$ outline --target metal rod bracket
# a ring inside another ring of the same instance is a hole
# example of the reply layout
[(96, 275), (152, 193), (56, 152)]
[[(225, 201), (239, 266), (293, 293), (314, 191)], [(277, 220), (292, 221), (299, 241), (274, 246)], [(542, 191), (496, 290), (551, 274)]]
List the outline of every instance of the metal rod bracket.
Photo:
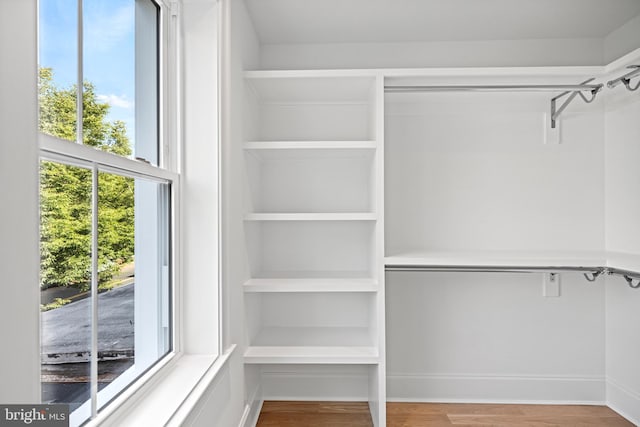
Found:
[[(570, 91), (566, 91), (551, 99), (551, 128), (555, 130), (558, 118), (561, 114), (575, 98), (578, 94), (582, 98), (584, 102), (589, 103), (593, 102), (598, 94), (602, 89), (604, 85), (600, 84), (589, 90), (591, 94), (591, 98), (589, 99), (583, 94), (581, 90)], [(568, 94), (570, 96), (557, 108), (557, 101)], [(582, 86), (594, 80), (596, 78), (591, 78), (581, 83)]]
[(633, 69), (630, 72), (616, 79), (607, 82), (607, 87), (611, 89), (614, 88), (621, 83), (625, 86), (628, 91), (634, 91), (640, 88), (640, 80), (635, 87), (631, 86), (630, 82), (632, 78), (640, 76), (640, 65), (631, 65), (626, 68)]
[(602, 270), (598, 270), (590, 273), (585, 273), (583, 274), (586, 280), (590, 282), (595, 282), (596, 280), (603, 272)]
[(626, 280), (628, 284), (631, 288), (636, 289), (640, 288), (640, 280), (634, 284), (633, 280), (635, 279), (627, 275), (623, 275), (624, 279)]

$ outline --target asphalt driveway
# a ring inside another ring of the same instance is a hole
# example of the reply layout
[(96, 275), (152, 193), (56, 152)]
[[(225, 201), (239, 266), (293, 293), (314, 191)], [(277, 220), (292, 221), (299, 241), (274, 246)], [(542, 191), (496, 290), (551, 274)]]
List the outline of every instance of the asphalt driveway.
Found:
[[(68, 304), (56, 309), (41, 313), (41, 337), (42, 364), (76, 363), (88, 361), (91, 341), (91, 298), (86, 298)], [(134, 284), (132, 283), (111, 290), (98, 295), (98, 358), (114, 360), (133, 356), (134, 348)]]

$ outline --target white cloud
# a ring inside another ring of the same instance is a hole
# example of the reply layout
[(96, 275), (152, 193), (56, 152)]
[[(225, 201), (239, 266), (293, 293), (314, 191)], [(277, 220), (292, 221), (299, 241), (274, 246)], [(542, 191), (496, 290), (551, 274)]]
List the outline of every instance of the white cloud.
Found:
[(131, 101), (126, 98), (126, 96), (120, 96), (113, 94), (97, 94), (96, 97), (98, 101), (107, 103), (111, 106), (114, 107), (126, 109), (132, 109), (134, 105)]

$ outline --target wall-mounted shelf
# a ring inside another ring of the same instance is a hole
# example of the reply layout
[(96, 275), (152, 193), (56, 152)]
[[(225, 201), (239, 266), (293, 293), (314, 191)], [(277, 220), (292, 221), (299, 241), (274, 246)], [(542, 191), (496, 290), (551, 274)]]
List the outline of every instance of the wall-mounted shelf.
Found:
[(378, 363), (378, 351), (376, 347), (372, 346), (369, 328), (347, 327), (269, 327), (263, 329), (253, 341), (245, 353), (245, 362), (252, 363), (312, 363), (335, 364), (365, 364)]
[(349, 149), (376, 149), (376, 141), (252, 141), (244, 144), (244, 150), (285, 150), (326, 149), (336, 150)]
[(309, 278), (287, 279), (280, 278), (278, 279), (251, 279), (244, 283), (244, 288), (245, 292), (261, 293), (274, 292), (376, 292), (379, 288), (378, 281), (373, 279), (358, 279), (336, 278), (332, 279), (322, 278)]
[(375, 221), (377, 218), (376, 214), (372, 213), (253, 213), (245, 215), (245, 221)]
[(530, 267), (534, 268), (573, 267), (597, 268), (607, 265), (607, 257), (605, 252), (583, 252), (577, 251), (573, 252), (557, 251), (553, 252), (537, 251), (474, 251), (447, 252), (443, 251), (408, 252), (395, 254), (385, 257), (385, 266), (415, 266), (436, 267), (440, 266), (455, 267), (469, 266), (486, 267), (496, 266), (511, 267)]
[(245, 363), (250, 364), (377, 364), (379, 360), (376, 347), (298, 347), (289, 346), (287, 347), (269, 346), (252, 346), (247, 349), (244, 356)]
[(363, 270), (279, 270), (257, 270), (253, 276), (254, 278), (249, 280), (258, 280), (271, 279), (275, 280), (304, 279), (320, 279), (324, 280), (331, 279), (343, 280), (360, 279), (368, 279), (371, 275), (369, 271)]

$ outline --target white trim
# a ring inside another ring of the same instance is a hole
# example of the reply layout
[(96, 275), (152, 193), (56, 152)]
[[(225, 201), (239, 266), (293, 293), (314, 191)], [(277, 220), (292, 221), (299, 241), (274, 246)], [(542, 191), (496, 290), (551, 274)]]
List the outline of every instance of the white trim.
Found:
[(599, 75), (604, 72), (605, 66), (552, 66), (550, 67), (468, 67), (442, 68), (388, 69), (350, 69), (342, 70), (338, 69), (320, 70), (259, 70), (245, 71), (244, 78), (251, 79), (305, 78), (355, 77), (379, 76), (388, 77), (522, 77), (569, 76)]
[(225, 320), (226, 308), (223, 303), (225, 295), (223, 288), (223, 255), (224, 251), (223, 236), (223, 221), (224, 213), (223, 209), (224, 189), (222, 164), (223, 160), (223, 143), (231, 134), (231, 121), (230, 114), (225, 114), (230, 110), (231, 96), (230, 92), (231, 82), (230, 66), (231, 62), (230, 36), (231, 21), (229, 1), (216, 0), (218, 10), (216, 15), (217, 21), (217, 47), (216, 81), (217, 107), (218, 111), (217, 118), (218, 122), (217, 135), (217, 200), (217, 223), (218, 255), (216, 259), (217, 266), (218, 326), (217, 336), (219, 352), (224, 347), (226, 339)]
[(76, 49), (76, 74), (76, 119), (77, 124), (76, 128), (75, 143), (79, 144), (83, 144), (84, 131), (83, 124), (83, 120), (78, 119), (83, 117), (84, 85), (84, 25), (83, 0), (77, 0), (77, 19), (76, 28), (77, 32)]
[(186, 397), (182, 401), (166, 425), (170, 426), (173, 425), (178, 426), (182, 425), (208, 389), (218, 376), (221, 371), (225, 368), (231, 356), (237, 348), (235, 344), (228, 348), (225, 352), (215, 358), (215, 360), (194, 386)]
[(251, 407), (249, 404), (246, 404), (242, 415), (239, 424), (238, 422), (239, 427), (242, 427), (246, 425)]
[(92, 169), (91, 202), (92, 206), (91, 213), (92, 220), (91, 233), (91, 302), (91, 345), (90, 368), (90, 396), (91, 418), (96, 418), (98, 411), (98, 288), (99, 282), (98, 277), (99, 261), (99, 257), (98, 253), (99, 249), (98, 235), (99, 231), (98, 217), (99, 203), (99, 171), (98, 167), (95, 163)]
[(512, 405), (554, 405), (561, 406), (570, 405), (593, 406), (607, 406), (606, 401), (596, 400), (538, 400), (499, 399), (466, 399), (414, 398), (401, 398), (387, 397), (387, 402), (408, 403), (444, 403), (467, 404), (489, 404)]
[[(85, 427), (110, 426), (118, 427), (148, 425), (179, 425), (184, 422), (204, 394), (219, 375), (228, 365), (231, 355), (236, 351), (236, 346), (231, 346), (223, 355), (196, 355), (188, 354), (178, 355), (172, 354), (162, 362), (161, 366), (156, 365), (133, 385), (126, 389), (112, 402), (100, 412), (96, 418), (84, 424)], [(139, 384), (144, 380), (144, 384)]]
[(224, 267), (229, 266), (228, 256), (224, 256), (227, 236), (223, 226), (226, 221), (227, 213), (223, 208), (224, 201), (229, 199), (228, 194), (232, 193), (224, 176), (223, 162), (229, 158), (226, 148), (230, 147), (232, 135), (231, 100), (232, 73), (231, 68), (232, 61), (231, 46), (231, 7), (230, 0), (217, 1), (218, 6), (217, 51), (217, 80), (218, 98), (217, 103), (219, 124), (218, 129), (218, 143), (217, 152), (218, 156), (217, 171), (218, 184), (217, 188), (218, 194), (217, 203), (218, 225), (218, 279), (219, 283), (218, 292), (218, 345), (221, 349), (227, 343), (231, 343), (231, 329), (225, 320), (228, 316), (229, 311), (229, 304), (223, 304), (226, 294), (224, 285), (229, 275)]
[(254, 390), (247, 402), (241, 418), (239, 423), (239, 427), (255, 427), (259, 418), (264, 401), (262, 398), (258, 399), (258, 396), (261, 396), (262, 392), (261, 385), (258, 385)]
[(156, 167), (138, 160), (134, 160), (81, 144), (78, 144), (46, 134), (40, 133), (39, 138), (41, 157), (53, 160), (59, 160), (62, 158), (68, 158), (76, 160), (80, 163), (93, 163), (125, 172), (132, 172), (146, 177), (155, 178), (161, 178), (170, 181), (177, 181), (179, 174), (160, 168)]
[(604, 376), (520, 375), (488, 374), (428, 374), (409, 373), (405, 374), (387, 374), (388, 394), (387, 401), (486, 403), (587, 404), (594, 405), (603, 405), (606, 397), (606, 384)]
[(640, 394), (628, 388), (609, 377), (606, 378), (606, 405), (623, 417), (625, 418), (635, 425), (640, 425)]
[(181, 356), (175, 353), (170, 353), (158, 362), (128, 387), (123, 390), (115, 399), (99, 411), (98, 415), (95, 419), (88, 422), (85, 426), (97, 426), (115, 416), (133, 406), (145, 395), (148, 390), (154, 388), (161, 379), (163, 374), (173, 368)]
[(180, 355), (170, 360), (160, 368), (150, 370), (145, 376), (149, 380), (138, 388), (129, 387), (104, 409), (99, 412), (96, 418), (84, 424), (85, 427), (110, 426), (118, 427), (148, 425), (166, 425), (180, 419), (187, 416), (219, 373), (224, 370), (235, 348), (231, 347), (224, 355)]

